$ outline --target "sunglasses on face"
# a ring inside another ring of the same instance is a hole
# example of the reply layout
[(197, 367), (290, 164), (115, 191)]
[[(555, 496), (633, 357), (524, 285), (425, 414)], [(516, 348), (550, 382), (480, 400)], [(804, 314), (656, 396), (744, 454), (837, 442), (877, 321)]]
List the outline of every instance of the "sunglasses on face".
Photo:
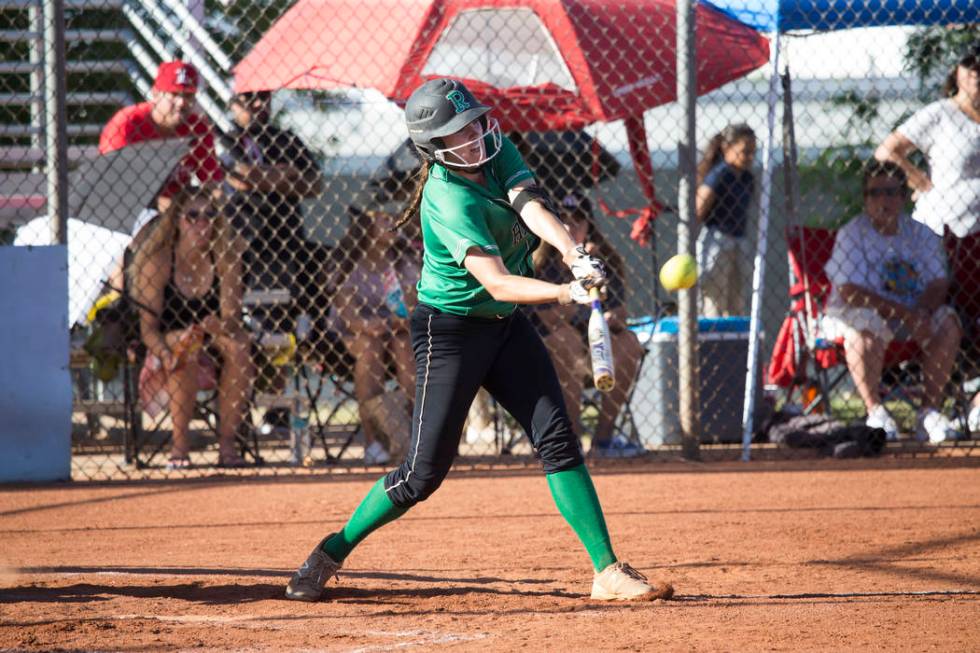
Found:
[(209, 222), (215, 219), (218, 215), (218, 211), (214, 209), (209, 209), (203, 210), (193, 209), (185, 212), (184, 216), (188, 221), (193, 223), (200, 222)]
[(865, 191), (865, 195), (869, 197), (900, 197), (904, 195), (904, 189), (900, 187), (888, 187), (886, 188), (870, 188)]

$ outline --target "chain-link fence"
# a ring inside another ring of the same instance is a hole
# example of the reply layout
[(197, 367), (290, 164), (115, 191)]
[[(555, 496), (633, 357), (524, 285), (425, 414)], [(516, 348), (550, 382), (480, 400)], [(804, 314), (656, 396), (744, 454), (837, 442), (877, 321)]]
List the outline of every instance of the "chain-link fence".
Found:
[[(615, 365), (615, 389), (605, 394), (593, 388), (586, 306), (522, 306), (551, 353), (574, 429), (594, 459), (676, 455), (694, 440), (703, 456), (873, 455), (880, 451), (969, 456), (980, 427), (980, 117), (978, 8), (974, 0), (904, 3), (901, 12), (864, 2), (836, 2), (837, 8), (768, 14), (746, 0), (693, 6), (697, 161), (684, 160), (690, 114), (677, 100), (678, 25), (675, 2), (500, 1), (181, 3), (177, 0), (70, 0), (63, 26), (49, 24), (55, 2), (0, 0), (0, 137), (3, 147), (0, 223), (6, 244), (48, 245), (59, 219), (67, 226), (73, 477), (105, 478), (202, 467), (256, 465), (275, 472), (395, 464), (410, 446), (418, 368), (408, 327), (426, 257), (418, 213), (395, 228), (418, 189), (419, 156), (409, 140), (401, 106), (426, 78), (463, 78), (515, 146), (574, 238), (605, 262), (611, 274), (605, 305)], [(459, 455), (474, 464), (533, 453), (527, 434), (489, 394), (479, 394), (460, 437)], [(59, 215), (54, 198), (52, 115), (64, 116), (68, 215)], [(573, 280), (560, 252), (545, 243), (533, 255), (537, 276), (556, 284)], [(679, 383), (688, 327), (696, 340), (694, 417), (683, 414), (685, 389)], [(65, 39), (66, 92), (59, 104), (47, 89), (54, 38)], [(658, 272), (680, 248), (693, 256), (698, 278), (693, 291), (669, 291), (660, 282), (684, 284), (685, 260), (666, 277)], [(682, 178), (693, 186), (693, 203), (678, 194)]]

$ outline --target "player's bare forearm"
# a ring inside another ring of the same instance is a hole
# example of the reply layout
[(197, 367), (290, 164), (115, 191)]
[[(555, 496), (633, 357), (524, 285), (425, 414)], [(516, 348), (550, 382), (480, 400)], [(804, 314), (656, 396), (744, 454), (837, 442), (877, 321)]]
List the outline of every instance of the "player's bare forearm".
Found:
[(514, 275), (506, 275), (496, 279), (491, 286), (484, 285), (496, 301), (527, 305), (552, 303), (559, 301), (559, 296), (562, 286), (540, 280)]
[(890, 134), (875, 151), (874, 156), (877, 160), (883, 162), (890, 161), (898, 165), (906, 174), (909, 186), (914, 190), (921, 192), (926, 192), (932, 188), (932, 183), (927, 173), (912, 163), (908, 156), (918, 148), (912, 141), (896, 130)]
[(404, 302), (408, 311), (410, 312), (414, 310), (418, 303), (418, 294), (416, 284), (409, 284), (407, 288), (404, 289), (403, 294)]
[(540, 304), (558, 301), (562, 286), (536, 279), (511, 274), (504, 265), (502, 260), (499, 256), (487, 254), (476, 248), (471, 248), (464, 260), (464, 266), (497, 301), (522, 304)]
[(521, 217), (526, 225), (531, 231), (545, 242), (556, 248), (564, 258), (576, 245), (567, 228), (552, 212), (536, 201), (526, 203), (521, 212)]

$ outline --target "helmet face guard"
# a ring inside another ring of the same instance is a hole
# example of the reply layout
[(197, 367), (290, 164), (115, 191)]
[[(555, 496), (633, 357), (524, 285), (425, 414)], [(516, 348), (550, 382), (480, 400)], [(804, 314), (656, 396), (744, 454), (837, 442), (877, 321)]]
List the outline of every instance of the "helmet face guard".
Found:
[[(478, 168), (494, 158), (500, 151), (502, 138), (498, 120), (490, 120), (480, 117), (479, 122), (483, 128), (480, 135), (475, 139), (451, 148), (441, 148), (433, 150), (433, 159), (451, 168), (470, 169)], [(480, 150), (480, 156), (478, 161), (474, 162), (467, 161), (463, 154), (472, 148), (476, 143)], [(491, 136), (492, 150), (488, 153), (485, 140), (487, 135)]]

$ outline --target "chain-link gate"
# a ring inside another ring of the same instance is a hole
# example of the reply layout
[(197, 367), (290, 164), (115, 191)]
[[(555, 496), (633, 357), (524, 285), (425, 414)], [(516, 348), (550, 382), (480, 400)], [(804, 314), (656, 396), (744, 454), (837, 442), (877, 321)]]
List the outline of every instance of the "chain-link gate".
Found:
[[(180, 2), (176, 0), (72, 0), (64, 4), (67, 219), (73, 478), (102, 479), (228, 466), (279, 472), (396, 464), (409, 446), (417, 383), (408, 327), (424, 256), (418, 214), (394, 228), (417, 189), (419, 162), (400, 107), (423, 80), (443, 76), (464, 79), (526, 161), (567, 227), (612, 271), (605, 304), (616, 370), (614, 391), (600, 394), (592, 383), (585, 307), (524, 306), (553, 357), (574, 429), (594, 459), (678, 456), (693, 437), (702, 457), (876, 454), (882, 450), (930, 455), (972, 455), (980, 425), (980, 89), (980, 32), (975, 1), (906, 3), (900, 14), (853, 1), (817, 14), (771, 14), (748, 0), (695, 4), (696, 168), (678, 156), (689, 117), (677, 100), (677, 6), (666, 0), (595, 2), (580, 0), (369, 2)], [(7, 245), (51, 243), (51, 135), (46, 129), (45, 64), (52, 51), (45, 22), (53, 2), (0, 0), (0, 138), (3, 144), (0, 226)], [(458, 446), (461, 460), (474, 464), (533, 454), (526, 434), (490, 396), (481, 392), (471, 409)], [(695, 313), (677, 315), (680, 296), (657, 282), (661, 266), (677, 252), (680, 224), (698, 271)], [(686, 328), (696, 339), (697, 420), (684, 415), (679, 377)], [(559, 252), (545, 244), (533, 255), (538, 277), (557, 283), (573, 279)], [(694, 183), (693, 206), (677, 196), (682, 177)]]

